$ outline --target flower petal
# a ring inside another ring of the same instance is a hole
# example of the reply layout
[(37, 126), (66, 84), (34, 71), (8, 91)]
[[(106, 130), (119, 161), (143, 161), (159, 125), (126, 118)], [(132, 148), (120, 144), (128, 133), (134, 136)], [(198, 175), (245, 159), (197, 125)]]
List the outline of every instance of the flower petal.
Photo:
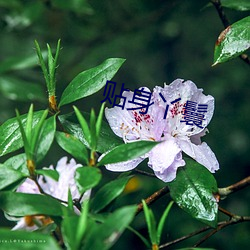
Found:
[(15, 191), (22, 193), (38, 194), (40, 194), (40, 192), (35, 182), (32, 180), (28, 178), (17, 188), (17, 190)]
[[(185, 136), (189, 136), (194, 135), (199, 133), (207, 126), (211, 119), (214, 111), (214, 99), (212, 96), (203, 94), (203, 89), (198, 89), (196, 85), (191, 81), (185, 81), (181, 79), (177, 79), (169, 85), (167, 85), (163, 88), (157, 86), (154, 90), (154, 97), (162, 95), (164, 97), (165, 101), (161, 98), (156, 99), (158, 103), (158, 105), (166, 108), (167, 104), (169, 107), (166, 120), (168, 124), (167, 132), (172, 134), (172, 136), (178, 135)], [(203, 120), (202, 127), (198, 127), (196, 124), (191, 125), (187, 125), (183, 117), (184, 104), (188, 101), (196, 102), (198, 104), (203, 104), (207, 105), (207, 112), (204, 113), (205, 119)], [(171, 104), (173, 102), (180, 98), (178, 102)]]
[(182, 159), (181, 150), (177, 144), (174, 138), (173, 138), (169, 136), (169, 138), (161, 143), (155, 146), (149, 153), (149, 160), (148, 165), (154, 170), (155, 174), (157, 177), (165, 182), (169, 182), (173, 180), (176, 176), (177, 168), (185, 165), (185, 161)]
[(186, 140), (183, 139), (178, 141), (181, 149), (188, 155), (198, 162), (199, 163), (204, 166), (212, 173), (219, 169), (219, 164), (217, 160), (215, 155), (207, 144), (204, 141), (202, 144), (198, 145), (193, 144), (191, 141), (186, 139)]
[(116, 163), (112, 164), (109, 164), (105, 165), (106, 169), (111, 170), (109, 171), (119, 172), (128, 171), (133, 169), (137, 167), (137, 165), (138, 165), (147, 157), (141, 157), (131, 160), (123, 162)]
[(56, 198), (66, 201), (67, 201), (68, 197), (68, 191), (70, 188), (71, 194), (73, 199), (79, 198), (80, 194), (77, 188), (76, 183), (74, 177), (76, 169), (82, 165), (76, 163), (74, 159), (70, 159), (69, 163), (67, 157), (62, 157), (58, 162), (56, 168), (59, 174), (59, 178), (57, 182), (54, 180), (48, 177), (44, 177), (45, 181), (44, 183), (43, 178), (39, 179), (39, 184), (41, 185), (45, 192), (51, 195)]
[[(117, 136), (122, 137), (125, 142), (137, 140), (158, 140), (162, 133), (165, 125), (157, 120), (163, 120), (164, 113), (164, 109), (154, 105), (155, 104), (150, 105), (146, 114), (141, 114), (142, 109), (129, 110), (127, 109), (140, 107), (130, 102), (133, 98), (133, 92), (123, 92), (123, 97), (126, 98), (126, 105), (124, 109), (120, 107), (108, 108), (105, 109), (105, 115), (108, 121), (110, 126), (113, 131)], [(151, 91), (144, 86), (144, 91)], [(120, 102), (120, 106), (124, 100), (123, 99)], [(150, 103), (154, 102), (152, 99)]]

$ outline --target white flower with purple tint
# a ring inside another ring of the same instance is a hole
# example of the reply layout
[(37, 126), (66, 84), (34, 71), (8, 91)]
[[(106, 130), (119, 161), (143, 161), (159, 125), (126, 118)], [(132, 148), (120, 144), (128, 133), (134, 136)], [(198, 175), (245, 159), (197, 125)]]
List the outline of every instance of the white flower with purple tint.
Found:
[[(123, 139), (125, 143), (141, 140), (163, 141), (153, 148), (150, 152), (143, 156), (130, 161), (113, 164), (107, 164), (106, 168), (112, 171), (127, 171), (133, 169), (146, 158), (149, 158), (148, 165), (154, 171), (156, 176), (165, 182), (169, 182), (175, 179), (178, 167), (185, 166), (185, 162), (182, 156), (182, 151), (204, 166), (212, 173), (219, 169), (219, 164), (214, 154), (210, 148), (205, 142), (201, 142), (201, 138), (207, 131), (206, 127), (209, 123), (212, 117), (214, 109), (214, 97), (202, 94), (203, 89), (198, 89), (193, 82), (177, 79), (169, 85), (165, 85), (163, 88), (156, 86), (153, 91), (152, 96), (151, 103), (146, 114), (144, 114), (145, 109), (137, 109), (131, 110), (131, 108), (135, 108), (139, 106), (127, 101), (133, 99), (133, 92), (123, 92), (123, 96), (126, 98), (127, 102), (126, 108), (122, 110), (117, 106), (113, 108), (106, 108), (105, 113), (107, 119), (111, 127), (115, 134)], [(205, 107), (207, 111), (201, 110), (203, 112), (198, 114), (193, 105), (190, 112), (184, 115), (187, 110), (187, 104), (196, 104), (200, 109)], [(192, 115), (195, 122), (189, 122)], [(146, 87), (142, 89), (149, 91)]]
[[(46, 169), (57, 170), (59, 177), (57, 181), (49, 177), (45, 176), (39, 176), (38, 183), (45, 193), (63, 201), (67, 202), (68, 198), (68, 190), (70, 190), (73, 199), (79, 199), (80, 195), (79, 191), (78, 191), (74, 177), (76, 169), (82, 165), (76, 164), (75, 160), (71, 159), (68, 163), (67, 157), (64, 157), (59, 160), (55, 169), (54, 169), (53, 165)], [(11, 230), (22, 230), (33, 231), (39, 228), (37, 225), (32, 222), (36, 219), (36, 223), (43, 225), (47, 223), (52, 222), (48, 217), (40, 216), (25, 216), (19, 220), (16, 226)], [(41, 194), (35, 182), (28, 178), (15, 190), (22, 193)], [(90, 194), (90, 190), (85, 192), (80, 202), (84, 201), (85, 199), (89, 198)]]

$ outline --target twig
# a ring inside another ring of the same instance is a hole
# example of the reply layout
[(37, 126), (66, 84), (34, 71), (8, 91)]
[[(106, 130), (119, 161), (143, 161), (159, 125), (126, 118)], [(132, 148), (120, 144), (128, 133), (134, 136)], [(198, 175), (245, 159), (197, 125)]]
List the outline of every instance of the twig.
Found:
[[(195, 244), (195, 247), (202, 243), (203, 242), (208, 238), (217, 232), (226, 227), (233, 224), (238, 224), (238, 223), (250, 221), (250, 217), (245, 216), (245, 217), (238, 216), (234, 215), (234, 217), (229, 221), (225, 221), (218, 223), (218, 227), (212, 231), (204, 237), (199, 242)], [(194, 236), (212, 229), (212, 227), (208, 226), (207, 226), (189, 234), (179, 238), (167, 243), (160, 245), (159, 248), (164, 248), (178, 243)]]
[(206, 235), (193, 246), (194, 247), (196, 247), (200, 245), (210, 237), (219, 231), (226, 227), (230, 225), (237, 224), (243, 222), (245, 222), (250, 221), (250, 217), (248, 216), (239, 216), (235, 215), (230, 221), (225, 221), (221, 223), (220, 224), (217, 228), (213, 230)]
[(156, 178), (155, 174), (143, 171), (138, 169), (134, 169), (134, 172), (136, 172), (142, 175), (143, 175)]
[[(231, 25), (230, 24), (230, 23), (226, 15), (225, 14), (225, 13), (221, 4), (221, 1), (219, 0), (211, 0), (211, 2), (215, 7), (221, 20), (225, 29), (226, 28)], [(239, 57), (245, 62), (249, 65), (250, 65), (250, 60), (247, 54), (241, 54)]]
[[(169, 193), (169, 189), (166, 185), (166, 187), (164, 187), (157, 191), (147, 198), (145, 200), (146, 204), (149, 205), (151, 204), (161, 197), (168, 193)], [(138, 203), (137, 210), (136, 214), (140, 213), (143, 209), (143, 205), (141, 202), (139, 205)]]
[(250, 185), (250, 176), (247, 177), (236, 183), (224, 188), (219, 188), (218, 191), (219, 195), (223, 198), (224, 198), (230, 194), (234, 192), (238, 191)]
[(227, 17), (226, 16), (221, 4), (220, 0), (211, 0), (212, 3), (215, 7), (224, 26), (224, 28), (228, 28), (226, 27), (230, 26), (230, 23)]
[(220, 211), (231, 218), (233, 218), (235, 215), (225, 209), (221, 207), (218, 207), (219, 212)]
[(164, 248), (178, 243), (194, 236), (204, 232), (212, 228), (209, 226), (202, 228), (187, 235), (181, 237), (172, 241), (166, 243), (159, 246), (159, 248)]

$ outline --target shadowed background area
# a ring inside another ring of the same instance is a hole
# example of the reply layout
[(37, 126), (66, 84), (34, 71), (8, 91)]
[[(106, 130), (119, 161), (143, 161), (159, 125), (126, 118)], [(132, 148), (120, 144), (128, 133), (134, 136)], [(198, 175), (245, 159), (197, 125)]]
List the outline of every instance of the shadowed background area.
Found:
[[(59, 57), (59, 65), (57, 73), (57, 94), (58, 100), (69, 82), (81, 71), (96, 66), (108, 58), (118, 57), (127, 59), (113, 80), (117, 82), (116, 92), (119, 93), (122, 84), (133, 90), (141, 86), (146, 86), (152, 90), (154, 86), (168, 84), (177, 78), (190, 79), (207, 94), (214, 96), (216, 105), (214, 116), (208, 128), (209, 132), (204, 139), (215, 153), (220, 164), (220, 169), (215, 175), (219, 187), (227, 186), (244, 178), (250, 173), (249, 144), (250, 135), (249, 130), (250, 115), (249, 108), (250, 101), (249, 66), (237, 58), (227, 63), (212, 67), (214, 44), (223, 27), (215, 9), (211, 6), (205, 7), (209, 1), (187, 1), (175, 0), (171, 1), (135, 0), (118, 1), (78, 0), (36, 0), (30, 1), (12, 0), (6, 1), (0, 0), (0, 107), (0, 124), (15, 115), (15, 108), (26, 114), (31, 101), (37, 110), (46, 108), (46, 90), (41, 70), (38, 66), (34, 46), (34, 39), (38, 41), (42, 49), (46, 49), (46, 43), (50, 44), (52, 48), (56, 47), (57, 40), (61, 38), (62, 48)], [(249, 223), (228, 227), (214, 236), (202, 246), (220, 249), (246, 249), (249, 244)], [(174, 205), (167, 222), (161, 242), (167, 242), (204, 226), (199, 222), (195, 221)], [(161, 181), (146, 177), (138, 177), (121, 199), (119, 205), (133, 203), (137, 203), (164, 185)], [(244, 190), (230, 196), (227, 200), (221, 202), (221, 206), (236, 214), (245, 215), (249, 214), (249, 191)], [(99, 110), (103, 96), (103, 89), (96, 94), (76, 102), (76, 107), (88, 113), (92, 107)], [(112, 249), (145, 249), (138, 238), (126, 232)], [(56, 163), (65, 153), (54, 143), (50, 151), (40, 167)], [(163, 197), (152, 206), (158, 219), (170, 199)], [(238, 12), (226, 9), (226, 13), (232, 23), (248, 15), (250, 12)], [(147, 234), (144, 217), (141, 213), (135, 220), (135, 227), (141, 232)], [(104, 171), (105, 178), (114, 178), (117, 174)], [(62, 107), (62, 112), (73, 112), (72, 106)], [(179, 244), (178, 247), (189, 245), (198, 240), (197, 236), (188, 243)], [(2, 216), (1, 225), (11, 225)], [(147, 170), (145, 162), (140, 168)], [(15, 67), (10, 66), (16, 61)], [(227, 218), (221, 215), (220, 219)]]

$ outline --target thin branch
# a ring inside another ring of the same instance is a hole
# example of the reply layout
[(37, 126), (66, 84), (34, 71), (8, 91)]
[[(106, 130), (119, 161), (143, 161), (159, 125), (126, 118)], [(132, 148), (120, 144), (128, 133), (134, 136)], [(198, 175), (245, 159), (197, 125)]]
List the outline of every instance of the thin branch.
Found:
[(250, 185), (250, 176), (247, 177), (236, 183), (224, 188), (219, 188), (218, 191), (219, 195), (223, 198), (234, 192), (238, 191)]
[(231, 218), (234, 218), (232, 217), (236, 216), (227, 210), (221, 207), (218, 207), (219, 212), (220, 211)]
[(143, 175), (156, 178), (155, 174), (143, 171), (138, 169), (134, 169), (134, 172), (136, 172), (142, 175)]
[(242, 222), (246, 222), (250, 221), (250, 217), (248, 216), (236, 216), (236, 215), (229, 221), (225, 221), (221, 223), (220, 224), (217, 228), (213, 230), (206, 235), (193, 246), (194, 247), (196, 247), (200, 245), (210, 237), (219, 231), (226, 227), (230, 225), (237, 224)]
[[(157, 191), (147, 198), (145, 200), (146, 204), (149, 205), (151, 204), (166, 194), (169, 193), (169, 189), (166, 185), (166, 187), (164, 187)], [(143, 205), (141, 202), (139, 205), (138, 203), (137, 210), (136, 214), (140, 213), (143, 209)]]
[(163, 248), (168, 247), (172, 245), (176, 244), (187, 239), (199, 234), (211, 229), (211, 227), (209, 226), (202, 228), (187, 235), (183, 236), (179, 238), (164, 244), (160, 245), (159, 248)]
[[(230, 23), (224, 11), (220, 0), (211, 0), (211, 2), (215, 7), (221, 20), (225, 29), (226, 28), (231, 25), (230, 24)], [(250, 65), (250, 60), (247, 54), (241, 54), (239, 57), (245, 62), (249, 65)]]
[(215, 7), (222, 22), (224, 26), (224, 28), (228, 28), (226, 27), (230, 26), (230, 23), (222, 7), (220, 0), (211, 0), (212, 3)]
[[(250, 217), (245, 216), (245, 217), (238, 216), (234, 215), (234, 217), (229, 221), (225, 221), (218, 223), (218, 227), (202, 238), (202, 242), (201, 240), (194, 246), (197, 246), (203, 242), (209, 237), (213, 235), (213, 234), (230, 225), (234, 224), (238, 224), (238, 223), (250, 221)], [(208, 226), (207, 226), (189, 234), (174, 240), (164, 244), (160, 245), (159, 248), (165, 248), (183, 241), (196, 235), (200, 234), (209, 230), (213, 229), (212, 227)], [(207, 237), (206, 239), (204, 238)]]

